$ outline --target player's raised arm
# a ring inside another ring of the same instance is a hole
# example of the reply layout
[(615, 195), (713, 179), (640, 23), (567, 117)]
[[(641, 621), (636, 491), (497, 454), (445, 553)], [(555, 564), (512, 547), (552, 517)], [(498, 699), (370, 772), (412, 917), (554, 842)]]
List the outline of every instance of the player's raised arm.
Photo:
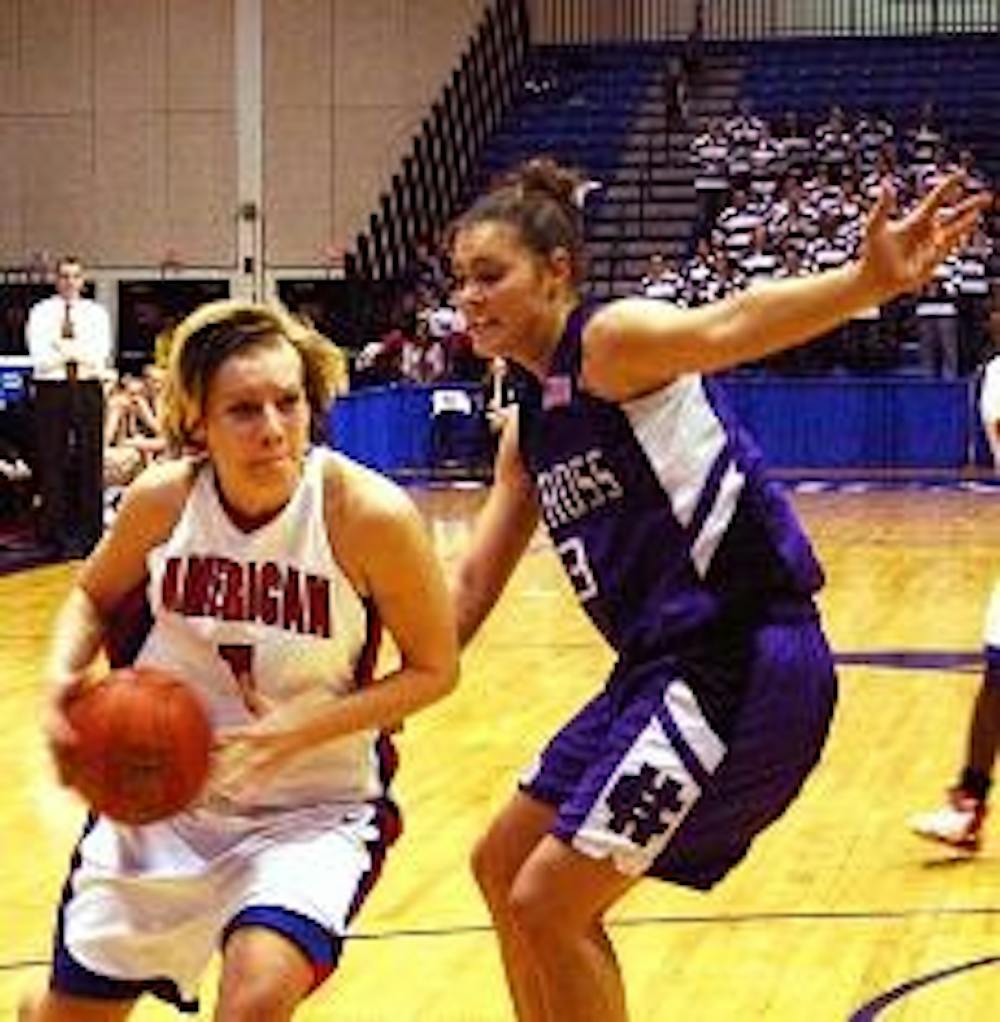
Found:
[(951, 206), (963, 186), (958, 173), (944, 180), (906, 216), (894, 220), (895, 196), (890, 185), (884, 185), (868, 222), (862, 254), (857, 261), (811, 276), (759, 284), (725, 300), (688, 310), (654, 300), (631, 298), (610, 303), (591, 317), (584, 334), (582, 379), (589, 392), (609, 400), (624, 401), (656, 389), (684, 372), (710, 372), (729, 368), (804, 343), (851, 319), (858, 311), (882, 304), (900, 294), (917, 289), (929, 279), (938, 263), (959, 246), (973, 230), (991, 197), (980, 193)]

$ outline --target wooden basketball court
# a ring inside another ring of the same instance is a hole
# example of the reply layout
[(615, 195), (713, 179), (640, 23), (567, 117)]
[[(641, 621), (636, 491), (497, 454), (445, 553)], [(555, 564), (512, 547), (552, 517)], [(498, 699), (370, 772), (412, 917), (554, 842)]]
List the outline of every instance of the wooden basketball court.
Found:
[[(704, 896), (663, 885), (643, 884), (615, 913), (612, 933), (622, 959), (634, 1022), (802, 1022), (994, 1022), (1000, 1009), (1000, 816), (978, 858), (964, 859), (917, 840), (904, 827), (909, 812), (934, 806), (959, 763), (971, 701), (978, 685), (984, 604), (1000, 561), (1000, 490), (841, 491), (795, 496), (819, 548), (830, 579), (822, 599), (833, 647), (844, 659), (841, 705), (825, 759), (800, 800), (717, 890)], [(539, 534), (494, 616), (465, 657), (462, 686), (449, 701), (409, 723), (400, 740), (402, 760), (398, 789), (408, 826), (363, 914), (337, 974), (299, 1016), (307, 1022), (501, 1022), (512, 1018), (487, 917), (465, 863), (472, 843), (545, 737), (601, 683), (611, 657), (577, 609), (545, 538)], [(45, 976), (51, 917), (83, 810), (53, 782), (38, 732), (40, 663), (52, 614), (71, 577), (72, 568), (58, 565), (0, 579), (0, 644), (3, 654), (0, 826), (6, 895), (0, 906), (0, 1017), (12, 1019), (18, 991)], [(419, 493), (443, 559), (453, 565), (483, 492)], [(133, 1017), (150, 1022), (178, 1017), (157, 1003), (144, 1002)]]

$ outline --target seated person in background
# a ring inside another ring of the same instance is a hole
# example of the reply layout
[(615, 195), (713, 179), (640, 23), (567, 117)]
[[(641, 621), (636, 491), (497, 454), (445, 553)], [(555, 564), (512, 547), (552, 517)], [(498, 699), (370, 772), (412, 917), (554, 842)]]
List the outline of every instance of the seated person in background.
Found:
[(646, 273), (640, 283), (640, 291), (648, 298), (657, 298), (683, 305), (684, 291), (684, 279), (678, 272), (672, 260), (666, 259), (659, 253), (653, 253), (650, 257)]
[(440, 338), (432, 336), (427, 318), (421, 315), (418, 320), (415, 338), (405, 338), (401, 353), (401, 373), (404, 380), (413, 383), (433, 383), (443, 379), (447, 370), (447, 352), (444, 344)]
[(125, 375), (112, 389), (108, 397), (104, 436), (104, 480), (106, 486), (125, 486), (135, 478), (143, 468), (166, 449), (166, 442), (157, 413), (154, 408), (154, 399), (143, 379)]

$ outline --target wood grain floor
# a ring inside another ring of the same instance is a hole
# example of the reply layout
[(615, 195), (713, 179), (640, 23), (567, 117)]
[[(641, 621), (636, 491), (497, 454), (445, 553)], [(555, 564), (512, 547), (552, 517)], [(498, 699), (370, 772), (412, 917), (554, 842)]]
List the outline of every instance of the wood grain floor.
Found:
[[(1000, 820), (976, 860), (957, 858), (916, 840), (904, 829), (907, 814), (935, 803), (957, 765), (979, 672), (972, 664), (943, 665), (937, 653), (978, 653), (986, 598), (1000, 563), (1000, 491), (814, 493), (795, 497), (823, 556), (829, 579), (822, 600), (834, 649), (851, 657), (842, 672), (842, 700), (825, 760), (793, 810), (760, 840), (750, 858), (710, 895), (700, 895), (652, 883), (641, 886), (615, 911), (613, 937), (622, 957), (634, 1022), (717, 1022), (750, 1019), (772, 1022), (994, 1022), (1000, 1015)], [(398, 787), (408, 825), (335, 976), (299, 1016), (307, 1022), (507, 1022), (511, 1019), (488, 921), (466, 868), (468, 850), (490, 815), (509, 795), (516, 774), (554, 727), (600, 684), (611, 658), (576, 609), (545, 539), (537, 537), (496, 613), (466, 655), (461, 688), (449, 701), (409, 723), (401, 740), (403, 762)], [(51, 567), (0, 580), (0, 648), (3, 655), (0, 829), (5, 895), (0, 905), (0, 1018), (12, 1018), (18, 990), (44, 979), (52, 911), (82, 812), (54, 783), (37, 733), (39, 663), (52, 614), (71, 577), (70, 567)], [(454, 564), (481, 493), (427, 492), (419, 496), (445, 564)], [(177, 1016), (149, 1001), (133, 1017), (150, 1022)], [(912, 665), (901, 668), (872, 655), (910, 653)], [(204, 1017), (212, 1000), (209, 976)]]

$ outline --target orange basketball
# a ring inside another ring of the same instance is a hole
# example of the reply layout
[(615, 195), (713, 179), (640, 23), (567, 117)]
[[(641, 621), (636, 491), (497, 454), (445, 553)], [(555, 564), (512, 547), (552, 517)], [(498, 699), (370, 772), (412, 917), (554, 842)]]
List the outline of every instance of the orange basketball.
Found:
[(185, 808), (199, 793), (208, 775), (213, 733), (203, 704), (188, 685), (167, 673), (151, 667), (113, 670), (105, 680), (86, 690), (69, 704), (66, 714), (79, 739), (70, 762), (72, 782), (95, 811), (125, 824), (145, 824), (168, 817)]

